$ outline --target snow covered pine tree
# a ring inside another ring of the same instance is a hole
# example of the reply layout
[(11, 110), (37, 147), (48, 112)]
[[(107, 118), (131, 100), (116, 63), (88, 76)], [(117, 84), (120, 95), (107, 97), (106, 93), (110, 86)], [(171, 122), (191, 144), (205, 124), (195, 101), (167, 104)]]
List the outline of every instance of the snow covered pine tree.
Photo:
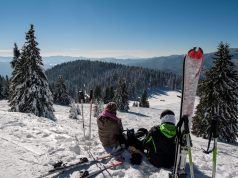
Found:
[(57, 104), (67, 106), (69, 105), (71, 101), (70, 102), (70, 97), (68, 93), (67, 89), (64, 83), (64, 79), (63, 76), (60, 75), (58, 78), (58, 79), (55, 86), (54, 97), (54, 102)]
[(201, 83), (200, 90), (201, 91), (200, 102), (197, 108), (193, 122), (193, 128), (192, 133), (198, 136), (208, 138), (209, 131), (211, 121), (214, 115), (220, 115), (219, 124), (219, 139), (226, 142), (230, 143), (234, 143), (238, 136), (238, 99), (238, 78), (236, 70), (234, 65), (231, 60), (231, 57), (229, 49), (229, 45), (222, 42), (218, 45), (218, 50), (213, 58), (214, 65), (206, 74), (206, 79)]
[(37, 48), (38, 43), (35, 40), (34, 29), (32, 24), (29, 31), (26, 34), (26, 41), (22, 49), (22, 51), (16, 63), (15, 64), (13, 73), (15, 74), (11, 81), (11, 89), (10, 87), (11, 92), (10, 103), (11, 111), (21, 112), (28, 113), (32, 113), (36, 115), (36, 116), (40, 116), (48, 118), (53, 119), (55, 118), (53, 112), (54, 111), (53, 106), (53, 99), (51, 91), (50, 91), (47, 78), (43, 69), (41, 66), (43, 65), (41, 56), (39, 50), (41, 49)]
[[(20, 66), (21, 68), (22, 62), (24, 60), (19, 60), (20, 54), (20, 52), (16, 43), (14, 43), (13, 54), (13, 58), (11, 62), (11, 66), (13, 70), (12, 73), (10, 80), (9, 96), (10, 106), (14, 106), (15, 106), (16, 103), (14, 103), (18, 101), (12, 99), (14, 98), (15, 87), (20, 84), (23, 80), (21, 75), (19, 75), (20, 71)], [(13, 107), (11, 109), (11, 111), (14, 111), (15, 108)]]
[(145, 89), (141, 97), (139, 105), (141, 107), (149, 108), (149, 104), (147, 91)]
[(129, 109), (129, 101), (127, 85), (125, 80), (119, 80), (116, 91), (115, 96), (113, 100), (117, 103), (118, 107), (118, 110), (121, 111), (128, 111)]

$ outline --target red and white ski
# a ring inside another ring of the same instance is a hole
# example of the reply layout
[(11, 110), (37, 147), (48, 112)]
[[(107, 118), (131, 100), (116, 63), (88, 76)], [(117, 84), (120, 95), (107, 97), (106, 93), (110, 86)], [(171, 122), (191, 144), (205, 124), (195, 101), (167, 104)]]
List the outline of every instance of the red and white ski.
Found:
[(188, 115), (189, 117), (189, 122), (191, 125), (191, 117), (192, 119), (194, 105), (197, 88), (198, 83), (202, 67), (203, 57), (203, 52), (201, 48), (198, 48), (197, 52), (195, 47), (189, 51), (184, 60), (183, 73), (183, 90), (182, 96), (181, 107), (180, 118), (184, 115)]
[(193, 168), (191, 148), (190, 130), (192, 119), (194, 106), (197, 87), (202, 67), (203, 57), (203, 52), (201, 48), (192, 48), (184, 58), (183, 69), (183, 81), (182, 98), (181, 103), (180, 120), (177, 126), (176, 152), (175, 158), (175, 162), (173, 171), (170, 175), (171, 178), (185, 178), (187, 174), (185, 173), (186, 159), (187, 155), (189, 155), (190, 175), (192, 178), (194, 177)]

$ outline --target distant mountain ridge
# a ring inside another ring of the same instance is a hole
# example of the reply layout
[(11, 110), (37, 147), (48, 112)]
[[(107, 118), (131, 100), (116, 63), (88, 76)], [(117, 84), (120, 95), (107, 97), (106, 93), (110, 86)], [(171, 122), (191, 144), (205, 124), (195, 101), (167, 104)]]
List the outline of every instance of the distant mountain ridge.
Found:
[[(106, 58), (91, 58), (81, 57), (61, 56), (57, 56), (43, 57), (44, 66), (45, 70), (49, 69), (58, 64), (78, 60), (87, 60), (98, 61), (109, 62), (127, 65), (132, 66), (136, 66), (153, 69), (157, 69), (166, 72), (171, 72), (181, 74), (182, 70), (182, 65), (183, 59), (185, 55), (172, 55), (168, 56), (165, 56), (149, 58), (129, 59)], [(13, 59), (10, 57), (1, 57), (0, 55), (0, 75), (10, 75), (11, 71), (10, 62)], [(205, 53), (204, 58), (204, 69), (209, 69), (212, 65), (212, 61), (213, 61), (212, 57), (214, 56), (214, 52), (210, 53)], [(236, 65), (236, 69), (238, 72), (238, 48), (230, 48), (230, 51), (233, 56), (232, 59), (235, 65)]]
[[(124, 64), (134, 66), (140, 66), (145, 68), (156, 69), (166, 72), (171, 72), (181, 74), (182, 72), (182, 65), (185, 54), (183, 55), (175, 55), (158, 57), (136, 60), (126, 62), (117, 60), (120, 64)], [(205, 53), (204, 56), (204, 64), (203, 62), (204, 67), (202, 67), (206, 70), (212, 67), (213, 61), (214, 52), (210, 53)], [(236, 70), (238, 71), (238, 48), (231, 48), (230, 51), (232, 55), (233, 55), (232, 60), (236, 66)]]

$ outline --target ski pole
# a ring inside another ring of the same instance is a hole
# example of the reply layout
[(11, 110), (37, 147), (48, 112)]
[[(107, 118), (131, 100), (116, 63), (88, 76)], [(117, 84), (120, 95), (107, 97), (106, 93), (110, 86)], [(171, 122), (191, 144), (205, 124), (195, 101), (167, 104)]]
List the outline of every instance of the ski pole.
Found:
[(217, 147), (218, 131), (218, 123), (219, 115), (218, 117), (217, 115), (213, 117), (212, 122), (212, 130), (214, 139), (214, 143), (213, 158), (213, 165), (212, 174), (212, 178), (215, 178), (216, 176), (216, 170), (217, 154)]
[[(88, 152), (89, 156), (90, 156), (96, 161), (97, 160), (92, 153), (88, 150)], [(110, 176), (111, 177), (112, 177), (111, 173), (106, 169), (105, 169), (106, 171)], [(98, 163), (100, 164), (104, 167), (103, 168), (107, 168), (100, 162)], [(101, 168), (96, 162), (97, 167), (101, 170)], [(101, 173), (105, 174), (103, 172)], [(109, 154), (109, 156), (110, 156), (110, 155)], [(105, 158), (106, 158), (106, 157), (105, 156)], [(104, 176), (105, 176), (106, 175), (104, 175)]]
[(90, 111), (89, 124), (89, 139), (91, 139), (91, 122), (92, 108), (92, 104), (93, 94), (93, 90), (90, 90)]
[[(219, 134), (218, 133), (218, 125), (219, 117), (221, 116), (215, 115), (214, 115), (211, 122), (211, 126), (210, 131), (208, 143), (207, 150), (202, 151), (207, 154), (211, 153), (211, 152), (213, 153), (212, 162), (213, 162), (212, 167), (212, 178), (215, 178), (216, 176), (216, 171), (217, 155), (217, 142)], [(210, 150), (209, 150), (212, 138), (213, 136), (214, 141), (213, 148)]]
[(184, 132), (186, 135), (186, 141), (188, 149), (189, 162), (190, 172), (190, 177), (193, 178), (194, 178), (194, 174), (193, 165), (192, 156), (191, 145), (192, 147), (191, 142), (190, 133), (189, 126), (189, 122), (188, 117), (184, 117)]
[(83, 129), (84, 139), (85, 141), (85, 129), (84, 118), (83, 107), (84, 95), (82, 91), (79, 91), (79, 99), (81, 103), (82, 117), (83, 125)]
[(106, 166), (103, 168), (99, 170), (91, 171), (93, 172), (85, 171), (81, 171), (80, 174), (80, 178), (89, 178), (94, 177), (99, 174), (106, 170), (113, 168), (114, 168), (123, 164), (123, 162), (118, 161), (114, 163), (109, 164), (111, 165)]

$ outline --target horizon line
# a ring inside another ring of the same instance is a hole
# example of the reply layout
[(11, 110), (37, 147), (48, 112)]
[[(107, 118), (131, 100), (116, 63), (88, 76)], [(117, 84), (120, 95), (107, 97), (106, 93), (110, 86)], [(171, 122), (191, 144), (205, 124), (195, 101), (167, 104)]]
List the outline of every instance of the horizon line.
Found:
[[(185, 55), (186, 53), (179, 52), (179, 53), (168, 54), (168, 52), (165, 54), (158, 55), (150, 53), (152, 51), (138, 50), (96, 50), (88, 51), (88, 54), (77, 54), (81, 51), (75, 50), (74, 49), (66, 52), (59, 51), (55, 52), (57, 51), (44, 52), (41, 56), (42, 58), (51, 57), (70, 57), (74, 58), (97, 59), (107, 58), (120, 59), (144, 59), (160, 57), (166, 57), (180, 55)], [(13, 57), (13, 50), (11, 49), (5, 49), (1, 50), (0, 48), (0, 57)], [(142, 54), (140, 55), (132, 55), (126, 52), (133, 52), (138, 54)], [(214, 53), (216, 51), (212, 50), (214, 51), (208, 51), (205, 53), (204, 54)], [(113, 53), (117, 53), (118, 54), (114, 56)], [(236, 48), (229, 48), (232, 49), (238, 49)], [(106, 54), (106, 53), (111, 53), (107, 55)], [(90, 54), (91, 52), (91, 56)]]

